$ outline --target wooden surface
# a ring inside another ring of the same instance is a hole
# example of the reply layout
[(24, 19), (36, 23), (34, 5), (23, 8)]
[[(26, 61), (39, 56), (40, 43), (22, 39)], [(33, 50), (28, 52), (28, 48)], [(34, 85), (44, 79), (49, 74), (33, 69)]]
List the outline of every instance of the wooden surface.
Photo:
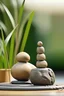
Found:
[(0, 89), (0, 96), (64, 96), (64, 89), (60, 89), (62, 90), (49, 90), (45, 91), (47, 90), (43, 91), (44, 90), (38, 91), (6, 91), (2, 90), (2, 92)]
[[(64, 89), (60, 89), (58, 90), (48, 90), (34, 91), (7, 91), (9, 90), (3, 91), (5, 90), (0, 90), (0, 96), (64, 96)], [(56, 84), (64, 85), (64, 72), (62, 76), (62, 73), (60, 76), (60, 74), (56, 76)]]

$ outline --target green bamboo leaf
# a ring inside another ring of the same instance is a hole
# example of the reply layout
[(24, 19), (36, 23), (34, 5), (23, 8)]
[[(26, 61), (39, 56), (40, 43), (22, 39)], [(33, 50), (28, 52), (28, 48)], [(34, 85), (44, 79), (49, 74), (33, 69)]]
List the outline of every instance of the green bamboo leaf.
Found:
[(25, 46), (27, 41), (28, 36), (31, 25), (34, 14), (34, 10), (30, 15), (28, 22), (26, 26), (25, 32), (24, 35), (22, 42), (21, 48), (20, 51), (24, 51)]
[(19, 13), (18, 22), (20, 22), (22, 18), (24, 7), (25, 0), (23, 0), (23, 2), (20, 8)]
[(4, 51), (4, 68), (7, 68), (8, 66), (8, 60), (6, 47), (5, 43), (4, 36), (2, 28), (1, 29), (2, 39)]
[(11, 0), (11, 3), (13, 7), (14, 12), (14, 16), (15, 24), (19, 23), (18, 22), (18, 6), (19, 8), (18, 4), (18, 0)]
[(2, 5), (9, 18), (14, 29), (15, 25), (15, 22), (13, 17), (8, 8), (2, 3)]
[(6, 34), (7, 34), (6, 31), (7, 33), (7, 29), (4, 23), (0, 20), (0, 25)]
[[(22, 17), (24, 9), (24, 6), (25, 0), (23, 0), (22, 4), (19, 9), (18, 18), (17, 22), (19, 23), (19, 26), (16, 33), (16, 44), (15, 51), (15, 55), (16, 55), (18, 50), (19, 44), (17, 41), (19, 41), (19, 31), (21, 24)], [(17, 37), (18, 35), (18, 39)]]
[(4, 67), (4, 59), (3, 55), (0, 55), (0, 69), (3, 69)]
[(13, 59), (14, 53), (14, 42), (15, 34), (14, 33), (16, 32), (14, 32), (11, 39), (10, 47), (9, 58), (9, 62), (10, 68), (11, 68), (13, 64), (13, 60), (15, 59)]
[(3, 43), (0, 37), (0, 54), (1, 56), (3, 52), (4, 53)]
[(29, 15), (28, 13), (28, 17), (27, 15), (24, 20), (22, 22), (19, 29), (19, 34), (18, 37), (19, 35), (18, 42), (20, 42), (20, 40), (21, 40), (24, 27), (29, 18), (31, 13)]
[(18, 25), (17, 25), (13, 31), (13, 35), (12, 33), (11, 37), (12, 35), (11, 39), (10, 46), (9, 59), (9, 64), (10, 68), (11, 68), (14, 62), (13, 63), (14, 57), (13, 58), (14, 54), (14, 46), (15, 34), (16, 31), (14, 30), (16, 29)]
[(10, 32), (10, 34), (6, 37), (5, 41), (6, 47), (9, 41), (16, 29), (18, 25)]
[(17, 45), (15, 49), (16, 49), (16, 54), (17, 54), (19, 46), (20, 46), (21, 38), (22, 40), (23, 30), (25, 25), (29, 18), (31, 13), (29, 14), (27, 14), (29, 15), (25, 17), (25, 18), (20, 25), (18, 36), (18, 40), (17, 38), (18, 42)]

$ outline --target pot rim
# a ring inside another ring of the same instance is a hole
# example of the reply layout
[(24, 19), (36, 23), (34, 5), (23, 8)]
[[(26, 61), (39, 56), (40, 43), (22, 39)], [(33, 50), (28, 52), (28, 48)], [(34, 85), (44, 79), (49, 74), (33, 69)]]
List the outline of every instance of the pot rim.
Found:
[(0, 71), (10, 70), (12, 69), (0, 69)]

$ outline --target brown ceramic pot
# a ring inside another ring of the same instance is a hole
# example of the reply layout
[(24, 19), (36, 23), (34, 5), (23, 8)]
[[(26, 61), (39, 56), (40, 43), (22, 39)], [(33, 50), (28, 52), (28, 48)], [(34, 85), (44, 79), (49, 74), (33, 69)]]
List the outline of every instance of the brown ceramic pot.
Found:
[(10, 82), (11, 80), (11, 69), (0, 69), (0, 83), (3, 82)]

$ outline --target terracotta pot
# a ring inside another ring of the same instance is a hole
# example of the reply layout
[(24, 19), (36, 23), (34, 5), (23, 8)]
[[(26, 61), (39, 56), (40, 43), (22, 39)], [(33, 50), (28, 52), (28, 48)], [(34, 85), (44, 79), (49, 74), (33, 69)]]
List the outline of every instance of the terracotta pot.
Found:
[(0, 83), (3, 82), (10, 82), (11, 80), (11, 69), (0, 69)]

